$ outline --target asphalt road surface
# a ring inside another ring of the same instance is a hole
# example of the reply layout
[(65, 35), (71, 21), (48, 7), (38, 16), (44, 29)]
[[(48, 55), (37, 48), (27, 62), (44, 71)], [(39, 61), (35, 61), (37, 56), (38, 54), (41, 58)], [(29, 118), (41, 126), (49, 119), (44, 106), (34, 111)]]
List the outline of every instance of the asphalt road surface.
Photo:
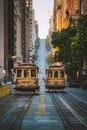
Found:
[(45, 40), (43, 39), (42, 38), (41, 43), (38, 52), (38, 57), (37, 64), (39, 67), (39, 80), (40, 90), (34, 94), (32, 93), (25, 95), (18, 95), (13, 92), (12, 94), (4, 98), (0, 99), (0, 130), (87, 130), (87, 90), (84, 91), (82, 88), (65, 88), (65, 90), (61, 93), (55, 90), (49, 92), (45, 87), (45, 83), (43, 79), (45, 76), (45, 69), (47, 68), (46, 57), (49, 52), (48, 51), (45, 47)]

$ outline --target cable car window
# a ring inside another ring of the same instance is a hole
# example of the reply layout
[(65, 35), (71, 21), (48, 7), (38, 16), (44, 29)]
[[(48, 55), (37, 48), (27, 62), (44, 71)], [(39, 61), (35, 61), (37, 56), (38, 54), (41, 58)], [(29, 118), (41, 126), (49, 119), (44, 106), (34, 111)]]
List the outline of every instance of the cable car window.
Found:
[(36, 70), (32, 69), (34, 70), (31, 70), (31, 77), (36, 77)]
[(52, 77), (52, 71), (48, 71), (48, 77)]
[(29, 71), (28, 70), (24, 70), (24, 77), (29, 77)]
[(17, 70), (17, 77), (22, 77), (22, 70)]
[(64, 71), (60, 71), (60, 78), (64, 78)]
[(54, 78), (58, 78), (58, 71), (54, 71)]

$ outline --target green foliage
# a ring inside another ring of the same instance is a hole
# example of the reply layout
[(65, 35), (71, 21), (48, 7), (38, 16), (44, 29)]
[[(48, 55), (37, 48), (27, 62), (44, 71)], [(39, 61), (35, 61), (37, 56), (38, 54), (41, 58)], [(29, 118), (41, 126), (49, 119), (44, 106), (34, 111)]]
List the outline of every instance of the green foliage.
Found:
[(81, 50), (81, 55), (82, 53), (83, 57), (85, 56), (87, 60), (87, 55), (86, 57), (87, 51), (87, 15), (82, 15), (78, 21), (78, 26), (79, 38), (79, 42)]
[(86, 61), (87, 61), (87, 15), (82, 16), (84, 15), (82, 15), (78, 21), (77, 31), (77, 35), (76, 33), (75, 37), (72, 38), (72, 43), (73, 41), (72, 48), (72, 55), (73, 59), (77, 66), (77, 68), (82, 69), (84, 60), (84, 56)]
[(35, 52), (37, 55), (37, 51), (39, 47), (40, 43), (40, 39), (39, 36), (36, 40), (35, 47)]
[(52, 64), (53, 61), (52, 54), (50, 54), (46, 57), (46, 61), (48, 64)]
[(46, 47), (50, 52), (51, 46), (50, 41), (50, 37), (48, 36), (47, 35), (46, 42)]
[(74, 35), (75, 37), (76, 31), (76, 29), (74, 28), (68, 27), (70, 28), (64, 29), (60, 32), (56, 32), (52, 34), (52, 43), (53, 47), (54, 47), (58, 46), (59, 50), (58, 59), (60, 61), (66, 62), (64, 63), (71, 61), (72, 60), (71, 55), (71, 40), (73, 39), (71, 39)]
[(54, 47), (58, 46), (59, 42), (60, 43), (59, 39), (60, 37), (60, 33), (58, 32), (53, 32), (52, 36), (52, 40), (51, 43), (53, 46)]
[(72, 71), (73, 73), (71, 74), (72, 76), (74, 72), (75, 74), (77, 69), (78, 71), (79, 69), (80, 76), (81, 74), (84, 61), (84, 57), (86, 61), (87, 64), (87, 15), (83, 15), (79, 18), (78, 23), (79, 24), (75, 27), (74, 25), (74, 27), (70, 27), (66, 29), (64, 29), (60, 32), (56, 32), (52, 34), (52, 43), (53, 47), (54, 47), (58, 46), (59, 48), (58, 60), (64, 62), (67, 69), (67, 74), (69, 71), (69, 75)]
[(70, 73), (73, 71), (69, 69), (73, 68), (72, 67), (72, 49), (71, 42), (72, 44), (72, 39), (76, 34), (77, 30), (76, 32), (76, 28), (73, 28), (69, 27), (69, 28), (61, 30), (61, 32), (56, 32), (52, 34), (52, 43), (53, 47), (57, 47), (56, 46), (59, 48), (58, 57), (58, 61), (62, 61), (65, 65), (67, 69), (67, 74), (69, 70)]

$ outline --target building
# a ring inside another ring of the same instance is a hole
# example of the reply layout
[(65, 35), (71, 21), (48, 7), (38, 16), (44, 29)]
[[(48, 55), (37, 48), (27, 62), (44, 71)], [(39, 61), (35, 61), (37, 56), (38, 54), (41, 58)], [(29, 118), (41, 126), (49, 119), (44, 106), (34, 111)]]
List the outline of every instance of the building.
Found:
[(13, 10), (14, 8), (14, 4), (12, 0), (0, 0), (0, 65), (2, 69), (2, 76), (10, 76), (11, 74), (11, 70), (13, 67), (13, 59), (12, 61), (11, 57), (14, 53), (14, 34), (13, 36), (14, 32), (14, 26), (13, 28), (14, 24), (13, 15), (14, 14)]
[(81, 6), (81, 14), (83, 15), (87, 15), (87, 0), (80, 0), (81, 4), (80, 2)]
[(28, 39), (29, 41), (28, 46), (29, 44), (28, 52), (28, 57), (29, 55), (28, 59), (29, 57), (29, 62), (32, 62), (32, 52), (33, 48), (32, 41), (32, 12), (33, 14), (32, 9), (32, 0), (28, 0), (29, 2), (29, 17), (28, 15), (29, 19), (29, 26), (28, 24), (29, 28), (29, 39)]
[(12, 8), (13, 12), (12, 18), (13, 20), (13, 25), (12, 23), (13, 27), (13, 33), (12, 33), (14, 38), (13, 43), (14, 46), (12, 46), (13, 50), (13, 55), (12, 53), (11, 58), (13, 61), (13, 65), (11, 70), (20, 63), (25, 62), (25, 53), (26, 55), (25, 51), (26, 45), (26, 40), (25, 35), (26, 37), (25, 32), (26, 34), (25, 26), (25, 22), (26, 18), (25, 20), (26, 13), (25, 13), (27, 5), (26, 4), (26, 0), (21, 0), (23, 1), (19, 0), (13, 0), (13, 2), (14, 8)]
[(54, 0), (54, 31), (59, 31), (63, 28), (64, 28), (65, 25), (64, 25), (66, 21), (66, 16), (65, 11), (66, 13), (66, 8), (67, 4), (66, 6), (66, 0)]
[(54, 30), (57, 31), (61, 31), (61, 29), (66, 28), (74, 22), (75, 24), (79, 16), (80, 1), (81, 0), (54, 0)]
[(14, 55), (12, 56), (13, 58), (14, 63), (14, 67), (18, 65), (20, 63), (24, 61), (25, 61), (25, 45), (26, 47), (25, 40), (25, 11), (24, 4), (25, 6), (25, 1), (15, 0), (14, 3), (14, 17), (13, 15), (14, 21), (14, 40), (15, 38), (14, 43)]
[(77, 24), (77, 21), (80, 16), (80, 0), (67, 0), (67, 9), (69, 16), (69, 25), (72, 25), (70, 26), (75, 25)]
[[(26, 6), (27, 4), (26, 12), (26, 16), (25, 25), (26, 35), (25, 33), (26, 37), (26, 42), (25, 55), (25, 62), (28, 62), (26, 63), (30, 62), (31, 58), (31, 48), (30, 47), (32, 43), (32, 0), (26, 0)], [(30, 33), (30, 31), (31, 31), (31, 32)]]
[(33, 1), (32, 0), (28, 0), (26, 1), (27, 5), (26, 15), (27, 13), (26, 17), (25, 26), (26, 30), (25, 28), (26, 32), (26, 50), (25, 48), (26, 52), (26, 55), (25, 60), (26, 58), (25, 62), (27, 62), (31, 63), (33, 59), (32, 58), (34, 54), (35, 56), (35, 47), (36, 39), (38, 36), (38, 25), (36, 20), (35, 22), (35, 11), (32, 7)]
[(35, 30), (36, 40), (39, 36), (38, 33), (38, 26), (39, 28), (37, 21), (35, 19), (34, 24)]
[(35, 22), (34, 15), (34, 11), (32, 8), (32, 0), (0, 0), (0, 16), (1, 14), (0, 21), (0, 48), (0, 72), (4, 73), (3, 74), (3, 76), (10, 77), (12, 76), (13, 71), (14, 67), (18, 65), (19, 63), (26, 62), (32, 62), (32, 55), (34, 54), (35, 46), (35, 41), (38, 35), (38, 25), (36, 20)]
[(11, 77), (13, 72), (13, 69), (18, 63), (25, 62), (26, 52), (26, 28), (25, 26), (27, 14), (26, 12), (27, 8), (26, 0), (0, 0), (0, 16), (1, 14), (0, 21), (0, 48), (0, 64), (2, 71), (3, 75), (7, 77)]
[(48, 14), (49, 12), (49, 35), (51, 35), (52, 34), (54, 30), (53, 25), (53, 11), (49, 10)]

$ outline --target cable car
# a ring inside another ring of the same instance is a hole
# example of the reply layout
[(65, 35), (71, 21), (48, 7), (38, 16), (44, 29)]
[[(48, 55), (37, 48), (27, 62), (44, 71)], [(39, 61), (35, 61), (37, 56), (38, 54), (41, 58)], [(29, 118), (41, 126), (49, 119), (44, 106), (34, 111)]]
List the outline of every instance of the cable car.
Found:
[(17, 67), (15, 67), (15, 78), (16, 80), (15, 85), (15, 89), (21, 91), (34, 91), (35, 93), (35, 90), (39, 90), (38, 79), (38, 73), (39, 69), (37, 65), (34, 64), (24, 63), (22, 64), (21, 64)]
[(50, 66), (48, 66), (50, 67), (46, 69), (46, 80), (45, 78), (46, 85), (45, 83), (46, 88), (50, 90), (51, 89), (62, 89), (62, 90), (66, 87), (65, 82), (66, 75), (65, 70), (62, 64), (58, 62), (56, 62)]

